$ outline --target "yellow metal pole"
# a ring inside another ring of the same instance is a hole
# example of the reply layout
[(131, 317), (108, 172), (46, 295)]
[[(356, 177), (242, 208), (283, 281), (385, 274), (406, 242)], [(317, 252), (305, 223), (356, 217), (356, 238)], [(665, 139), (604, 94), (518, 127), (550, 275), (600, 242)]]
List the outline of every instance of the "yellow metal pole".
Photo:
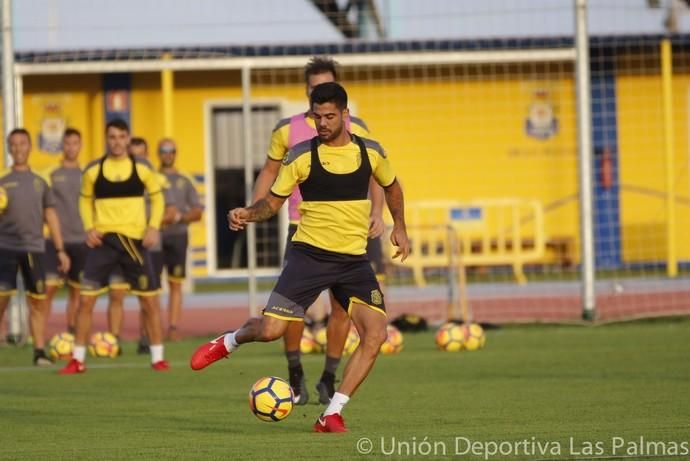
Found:
[(673, 126), (673, 100), (672, 77), (672, 48), (669, 38), (661, 41), (661, 58), (663, 105), (664, 144), (666, 171), (666, 203), (667, 225), (667, 276), (672, 277), (677, 276), (677, 254), (675, 234), (676, 222), (675, 210), (674, 157), (675, 152)]
[[(170, 69), (165, 69), (161, 71), (162, 106), (163, 118), (163, 137), (173, 137), (174, 132), (173, 123), (173, 96), (174, 80), (173, 71)], [(163, 55), (163, 60), (171, 60), (172, 56), (168, 53)]]

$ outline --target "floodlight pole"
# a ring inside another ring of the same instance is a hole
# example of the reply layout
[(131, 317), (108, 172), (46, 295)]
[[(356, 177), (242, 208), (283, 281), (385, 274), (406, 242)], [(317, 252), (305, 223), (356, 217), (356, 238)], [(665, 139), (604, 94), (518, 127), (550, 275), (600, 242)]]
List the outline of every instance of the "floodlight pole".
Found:
[(595, 316), (594, 265), (594, 256), (592, 194), (592, 137), (591, 114), (590, 65), (587, 20), (587, 0), (575, 0), (576, 85), (577, 91), (577, 112), (578, 146), (580, 198), (581, 263), (582, 298), (583, 308), (583, 320), (594, 320)]
[[(2, 0), (0, 15), (1, 15), (2, 33), (2, 94), (3, 116), (3, 143), (7, 136), (15, 127), (15, 102), (14, 79), (14, 53), (12, 37), (12, 0)], [(8, 153), (6, 151), (3, 160), (3, 166), (9, 166), (10, 162)]]

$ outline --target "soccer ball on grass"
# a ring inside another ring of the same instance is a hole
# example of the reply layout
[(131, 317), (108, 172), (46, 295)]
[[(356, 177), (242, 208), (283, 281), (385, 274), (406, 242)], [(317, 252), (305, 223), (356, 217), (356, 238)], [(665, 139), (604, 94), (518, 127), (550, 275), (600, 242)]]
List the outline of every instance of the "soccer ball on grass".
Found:
[(394, 326), (390, 324), (387, 327), (387, 338), (381, 346), (380, 351), (383, 354), (393, 354), (397, 353), (401, 351), (403, 347), (403, 336), (399, 329)]
[(463, 348), (468, 351), (474, 351), (480, 349), (484, 346), (486, 338), (483, 330), (480, 325), (475, 323), (465, 324), (461, 325), (463, 333)]
[(112, 333), (106, 332), (97, 332), (91, 336), (88, 347), (89, 354), (94, 357), (113, 358), (117, 356), (119, 352), (119, 344), (117, 338)]
[(313, 335), (309, 329), (305, 328), (300, 342), (300, 350), (302, 354), (317, 353), (321, 351), (321, 347), (319, 343), (316, 342)]
[(277, 422), (283, 420), (289, 415), (293, 408), (294, 402), (294, 396), (291, 386), (284, 380), (277, 377), (270, 376), (259, 379), (251, 388), (249, 395), (249, 406), (254, 415), (259, 419), (266, 422)]
[(463, 348), (464, 338), (462, 327), (454, 323), (446, 323), (439, 328), (436, 333), (435, 340), (438, 348), (443, 351), (450, 352), (455, 352), (459, 351)]
[(68, 332), (62, 332), (54, 335), (49, 342), (48, 347), (48, 352), (50, 356), (54, 361), (63, 360), (70, 360), (72, 356), (74, 344), (74, 335)]
[(359, 345), (360, 341), (360, 338), (356, 328), (353, 324), (350, 329), (344, 345), (343, 352), (343, 356), (348, 356), (353, 354)]

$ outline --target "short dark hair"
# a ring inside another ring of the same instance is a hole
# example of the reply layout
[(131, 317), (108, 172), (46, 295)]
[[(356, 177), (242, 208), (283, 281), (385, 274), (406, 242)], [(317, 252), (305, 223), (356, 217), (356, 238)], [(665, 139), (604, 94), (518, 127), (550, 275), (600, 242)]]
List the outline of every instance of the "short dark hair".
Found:
[(337, 80), (337, 62), (329, 57), (325, 57), (313, 56), (304, 68), (305, 83), (308, 85), (311, 76), (329, 72), (333, 74), (334, 80)]
[(7, 139), (8, 143), (12, 136), (16, 134), (21, 134), (25, 135), (28, 139), (30, 144), (31, 142), (32, 144), (32, 139), (30, 133), (24, 128), (15, 128), (8, 134)]
[(148, 150), (148, 146), (147, 142), (144, 138), (140, 137), (132, 137), (130, 140), (130, 145), (136, 146), (140, 146), (142, 145), (144, 146), (146, 150)]
[(314, 104), (322, 104), (330, 102), (334, 103), (339, 110), (343, 110), (347, 108), (348, 98), (345, 89), (339, 84), (335, 82), (328, 82), (317, 85), (313, 90), (310, 97), (310, 105), (312, 108)]
[(124, 131), (128, 133), (130, 132), (129, 127), (129, 126), (125, 120), (118, 118), (107, 122), (105, 129), (106, 133), (111, 127)]
[(63, 134), (63, 138), (70, 136), (76, 136), (80, 138), (81, 138), (81, 134), (79, 130), (76, 129), (71, 127), (67, 127), (64, 132)]

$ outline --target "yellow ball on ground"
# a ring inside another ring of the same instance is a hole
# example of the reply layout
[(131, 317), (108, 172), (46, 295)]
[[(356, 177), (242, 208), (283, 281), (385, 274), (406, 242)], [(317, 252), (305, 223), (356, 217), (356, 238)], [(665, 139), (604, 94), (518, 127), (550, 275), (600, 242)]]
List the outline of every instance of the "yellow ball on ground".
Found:
[(96, 357), (113, 358), (117, 356), (119, 352), (119, 344), (117, 339), (111, 332), (96, 332), (91, 337), (88, 346), (88, 350), (91, 356)]
[(359, 335), (356, 329), (353, 324), (351, 327), (347, 337), (345, 343), (343, 350), (343, 356), (352, 355), (355, 351), (359, 345), (360, 341)]
[(462, 324), (463, 338), (463, 345), (464, 349), (470, 351), (474, 351), (480, 349), (484, 346), (486, 338), (483, 330), (480, 325), (475, 323), (469, 324)]
[(450, 352), (455, 352), (460, 351), (463, 347), (464, 338), (462, 329), (459, 325), (452, 323), (446, 323), (439, 328), (436, 333), (435, 340), (438, 348), (443, 351)]
[(321, 351), (321, 347), (314, 339), (313, 335), (309, 329), (305, 328), (300, 342), (300, 350), (302, 354), (306, 354), (317, 353)]
[(283, 420), (291, 413), (294, 403), (294, 396), (291, 386), (284, 380), (277, 377), (270, 376), (264, 377), (255, 382), (250, 391), (249, 396), (249, 405), (252, 412), (258, 419), (267, 422), (277, 422)]
[(320, 348), (320, 350), (325, 350), (327, 342), (327, 328), (325, 327), (320, 327), (313, 332), (314, 341), (317, 343)]
[(63, 360), (70, 360), (72, 356), (74, 344), (74, 336), (68, 332), (62, 332), (54, 335), (50, 340), (48, 346), (48, 352), (50, 356), (54, 361)]
[(387, 327), (387, 338), (381, 346), (380, 351), (383, 354), (392, 354), (399, 353), (403, 348), (403, 336), (399, 329), (394, 326), (389, 324)]

